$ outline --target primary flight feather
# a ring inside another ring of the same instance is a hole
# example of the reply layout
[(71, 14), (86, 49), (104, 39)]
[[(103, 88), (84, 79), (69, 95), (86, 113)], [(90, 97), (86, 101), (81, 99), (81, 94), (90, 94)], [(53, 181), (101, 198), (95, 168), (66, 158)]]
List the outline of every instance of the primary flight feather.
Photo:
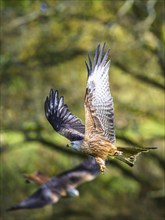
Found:
[(64, 104), (64, 99), (61, 95), (60, 99), (59, 96), (57, 89), (54, 93), (52, 89), (51, 88), (49, 95), (50, 96), (46, 98), (45, 105), (45, 114), (47, 119), (55, 130), (57, 132), (69, 139), (71, 141), (81, 140), (84, 138), (85, 126), (82, 124), (81, 120), (70, 112), (66, 104)]

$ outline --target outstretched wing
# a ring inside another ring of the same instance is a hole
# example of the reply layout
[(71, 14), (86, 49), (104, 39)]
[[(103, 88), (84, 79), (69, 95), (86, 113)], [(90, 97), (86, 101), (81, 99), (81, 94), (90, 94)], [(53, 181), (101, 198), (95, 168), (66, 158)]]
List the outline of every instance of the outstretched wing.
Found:
[(133, 167), (136, 160), (136, 157), (143, 152), (149, 152), (147, 151), (154, 149), (158, 149), (155, 147), (150, 147), (146, 148), (138, 147), (125, 146), (127, 147), (122, 146), (118, 146), (117, 148), (118, 150), (124, 152), (122, 153), (124, 154), (115, 156), (115, 158), (121, 161), (126, 163), (127, 164), (132, 167), (132, 165)]
[(104, 52), (105, 42), (99, 54), (100, 45), (98, 45), (95, 54), (93, 66), (90, 56), (88, 55), (89, 64), (86, 63), (88, 74), (86, 93), (84, 107), (85, 105), (85, 135), (89, 136), (89, 133), (91, 133), (94, 131), (101, 132), (106, 138), (110, 140), (111, 143), (115, 143), (114, 117), (114, 110), (113, 99), (110, 92), (109, 85), (109, 79), (108, 74), (110, 63), (110, 59), (108, 62), (107, 60), (109, 52), (109, 49), (104, 56)]
[(56, 176), (58, 179), (64, 183), (65, 183), (67, 190), (70, 189), (75, 188), (84, 182), (93, 180), (100, 172), (100, 168), (98, 164), (94, 158), (92, 157), (90, 157), (90, 158), (86, 160), (82, 163), (76, 167), (68, 171), (62, 173)]
[(84, 136), (85, 128), (80, 119), (71, 113), (68, 108), (66, 104), (64, 104), (64, 99), (61, 95), (60, 99), (59, 96), (57, 89), (54, 93), (53, 89), (51, 89), (49, 95), (50, 96), (46, 98), (45, 105), (45, 114), (47, 119), (55, 130), (57, 132), (69, 139), (70, 141), (81, 140), (85, 137)]
[(53, 195), (51, 191), (47, 186), (46, 188), (44, 184), (43, 186), (42, 186), (30, 196), (18, 204), (6, 210), (8, 211), (12, 211), (20, 209), (28, 209), (41, 208), (47, 205), (52, 204), (58, 202), (58, 201), (60, 197), (57, 193), (53, 193)]

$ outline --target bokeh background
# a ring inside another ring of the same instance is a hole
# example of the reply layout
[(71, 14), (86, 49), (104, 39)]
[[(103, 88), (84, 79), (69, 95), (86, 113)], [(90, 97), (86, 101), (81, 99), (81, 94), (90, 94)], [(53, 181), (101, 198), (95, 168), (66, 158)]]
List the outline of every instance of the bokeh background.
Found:
[[(164, 20), (165, 5), (163, 0), (128, 0), (124, 1), (80, 0), (59, 0), (1, 0), (1, 72), (0, 76), (1, 88), (1, 152), (0, 171), (1, 175), (0, 184), (0, 219), (7, 220), (34, 220), (38, 219), (43, 220), (48, 219), (88, 220), (92, 219), (101, 220), (163, 220), (165, 215), (164, 208), (165, 197), (164, 188), (164, 170), (165, 166), (164, 155), (164, 71), (165, 67), (164, 56), (165, 29)], [(110, 60), (111, 58), (110, 81), (111, 92), (114, 98), (115, 112), (115, 126), (118, 145), (145, 146), (143, 147), (155, 146), (159, 149), (143, 154), (138, 158), (134, 167), (130, 168), (121, 162), (111, 160), (106, 173), (97, 177), (93, 182), (83, 184), (79, 188), (80, 198), (64, 199), (52, 206), (48, 206), (42, 209), (30, 210), (23, 210), (10, 213), (4, 211), (11, 206), (16, 204), (36, 190), (36, 186), (32, 184), (26, 184), (23, 178), (23, 174), (39, 170), (51, 176), (75, 166), (84, 159), (66, 147), (67, 140), (55, 133), (45, 118), (43, 106), (45, 99), (49, 92), (50, 88), (57, 89), (65, 98), (70, 110), (84, 121), (84, 114), (83, 103), (87, 76), (85, 62), (88, 52), (93, 56), (97, 44), (106, 42), (106, 49), (111, 47)]]

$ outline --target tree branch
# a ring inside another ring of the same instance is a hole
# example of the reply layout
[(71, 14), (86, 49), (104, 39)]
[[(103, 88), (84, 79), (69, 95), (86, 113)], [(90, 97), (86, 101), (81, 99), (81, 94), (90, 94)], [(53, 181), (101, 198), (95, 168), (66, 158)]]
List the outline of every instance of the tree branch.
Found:
[(143, 82), (154, 86), (159, 89), (164, 90), (165, 90), (165, 85), (161, 84), (158, 82), (143, 75), (141, 75), (138, 73), (132, 71), (130, 72), (129, 68), (128, 70), (126, 66), (122, 64), (117, 61), (116, 60), (115, 65), (119, 68), (125, 73), (130, 75), (139, 80)]

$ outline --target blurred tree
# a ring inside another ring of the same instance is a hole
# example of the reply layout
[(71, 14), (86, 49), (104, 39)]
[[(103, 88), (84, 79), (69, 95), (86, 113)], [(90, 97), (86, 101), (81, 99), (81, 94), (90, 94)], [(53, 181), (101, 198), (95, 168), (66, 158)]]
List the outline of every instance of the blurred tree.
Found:
[[(164, 44), (165, 40), (164, 27), (164, 2), (160, 0), (149, 0), (141, 1), (135, 0), (101, 1), (71, 1), (60, 0), (55, 1), (1, 0), (1, 72), (0, 76), (1, 88), (1, 200), (0, 204), (2, 219), (29, 219), (62, 219), (66, 218), (70, 220), (79, 219), (132, 219), (147, 220), (164, 219), (164, 193), (163, 189), (164, 181), (164, 159), (163, 155), (164, 137), (164, 71), (165, 67), (164, 60)], [(78, 163), (80, 159), (78, 154), (65, 148), (67, 141), (54, 132), (47, 122), (44, 116), (43, 103), (51, 87), (59, 90), (72, 112), (80, 117), (84, 118), (83, 100), (86, 83), (86, 71), (84, 62), (87, 57), (87, 53), (94, 54), (95, 47), (99, 43), (106, 42), (111, 49), (110, 87), (114, 98), (115, 108), (117, 140), (119, 144), (147, 146), (158, 146), (158, 150), (142, 156), (138, 159), (136, 166), (132, 169), (114, 161), (110, 161), (109, 172), (90, 183), (84, 185), (80, 187), (81, 199), (66, 200), (53, 207), (47, 207), (39, 211), (22, 211), (11, 215), (4, 212), (5, 209), (21, 200), (34, 190), (34, 186), (28, 186), (22, 181), (21, 174), (36, 170), (42, 170), (51, 176)]]

